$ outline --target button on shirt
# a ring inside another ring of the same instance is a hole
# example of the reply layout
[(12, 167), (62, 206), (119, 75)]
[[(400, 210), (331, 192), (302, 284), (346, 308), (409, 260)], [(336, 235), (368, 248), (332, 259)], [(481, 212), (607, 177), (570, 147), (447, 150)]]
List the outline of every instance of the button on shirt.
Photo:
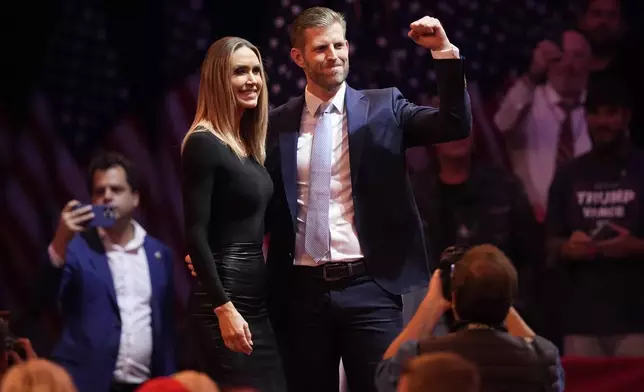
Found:
[(147, 232), (138, 223), (134, 222), (134, 238), (123, 247), (116, 244), (112, 244), (107, 236), (101, 235), (107, 254), (109, 267), (112, 274), (122, 324), (119, 350), (113, 379), (120, 382), (139, 384), (149, 379), (151, 372), (151, 360), (153, 347), (152, 340), (151, 315), (151, 300), (152, 290), (147, 257), (143, 244)]
[[(354, 220), (354, 209), (350, 174), (349, 147), (346, 112), (344, 108), (346, 82), (341, 87), (331, 101), (330, 115), (332, 136), (331, 143), (332, 152), (331, 165), (331, 177), (329, 210), (330, 252), (324, 256), (319, 264), (329, 261), (353, 261), (363, 257), (353, 220)], [(305, 226), (309, 192), (309, 167), (313, 137), (319, 115), (315, 115), (323, 101), (311, 94), (307, 88), (305, 94), (305, 107), (303, 113), (297, 147), (297, 162), (298, 208), (296, 242), (295, 264), (314, 266), (319, 265), (304, 251)]]
[[(99, 234), (105, 248), (109, 267), (112, 275), (121, 321), (121, 332), (119, 349), (114, 374), (114, 380), (118, 382), (136, 384), (142, 383), (149, 379), (151, 374), (151, 362), (153, 346), (152, 339), (151, 314), (151, 300), (152, 290), (147, 257), (143, 244), (146, 234), (145, 229), (133, 220), (134, 230), (133, 239), (123, 246), (111, 243), (108, 237), (99, 228)], [(52, 263), (57, 266), (62, 266), (64, 261), (49, 245), (49, 253)]]
[[(346, 83), (343, 83), (338, 91), (329, 101), (331, 105), (330, 109), (332, 138), (331, 175), (329, 213), (330, 252), (317, 263), (304, 251), (305, 228), (309, 191), (309, 175), (311, 151), (315, 129), (319, 115), (316, 110), (324, 102), (313, 95), (307, 87), (305, 93), (305, 106), (302, 114), (300, 130), (297, 145), (297, 201), (298, 207), (296, 240), (294, 265), (315, 266), (330, 262), (350, 262), (363, 258), (363, 254), (358, 238), (354, 221), (354, 206), (352, 192), (349, 150), (349, 141), (345, 103)], [(431, 51), (432, 56), (436, 59), (459, 59), (459, 49), (454, 46), (442, 51)]]

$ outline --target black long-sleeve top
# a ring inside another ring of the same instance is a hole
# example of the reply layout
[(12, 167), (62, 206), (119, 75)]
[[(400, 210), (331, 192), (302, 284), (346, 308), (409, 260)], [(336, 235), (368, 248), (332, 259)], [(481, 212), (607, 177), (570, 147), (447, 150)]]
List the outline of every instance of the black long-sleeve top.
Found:
[(218, 275), (213, 254), (228, 245), (236, 243), (255, 243), (263, 241), (264, 229), (263, 222), (265, 211), (273, 192), (272, 182), (265, 168), (252, 158), (240, 158), (214, 134), (208, 131), (198, 131), (189, 136), (185, 144), (182, 155), (182, 188), (186, 235), (188, 250), (199, 281), (206, 289), (215, 308), (229, 301)]

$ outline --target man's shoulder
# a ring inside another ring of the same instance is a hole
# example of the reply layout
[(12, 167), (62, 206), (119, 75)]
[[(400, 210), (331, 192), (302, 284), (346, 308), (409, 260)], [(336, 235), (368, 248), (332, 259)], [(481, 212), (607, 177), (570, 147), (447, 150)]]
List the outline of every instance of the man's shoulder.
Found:
[(104, 248), (101, 242), (96, 229), (90, 229), (84, 232), (75, 234), (71, 241), (68, 243), (67, 252), (78, 257), (92, 252), (99, 253), (104, 253)]
[(534, 337), (534, 344), (536, 344), (541, 351), (543, 351), (546, 356), (559, 356), (559, 351), (556, 345), (547, 339), (538, 335)]
[(155, 248), (160, 248), (165, 251), (170, 251), (170, 248), (164, 243), (159, 239), (156, 238), (152, 236), (148, 233), (146, 233), (144, 241), (144, 244)]
[(390, 99), (395, 93), (400, 94), (400, 91), (395, 87), (385, 87), (387, 88), (370, 89), (356, 90), (357, 92), (362, 94), (370, 100), (377, 100)]
[(269, 111), (269, 119), (272, 120), (278, 118), (285, 113), (287, 113), (295, 110), (302, 105), (305, 97), (301, 94), (291, 98), (286, 102), (274, 108)]

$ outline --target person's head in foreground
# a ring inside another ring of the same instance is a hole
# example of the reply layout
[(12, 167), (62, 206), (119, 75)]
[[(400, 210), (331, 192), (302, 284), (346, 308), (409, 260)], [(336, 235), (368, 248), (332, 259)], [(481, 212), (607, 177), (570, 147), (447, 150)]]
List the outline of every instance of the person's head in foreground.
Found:
[(215, 382), (210, 379), (207, 375), (194, 371), (189, 370), (180, 372), (168, 377), (158, 377), (148, 381), (138, 388), (135, 392), (220, 392), (220, 390)]
[(465, 253), (462, 259), (455, 264), (451, 282), (452, 299), (451, 303), (455, 318), (462, 323), (481, 323), (495, 328), (502, 325), (515, 299), (518, 287), (516, 270), (504, 253), (495, 246), (486, 244), (473, 247)]
[(73, 383), (72, 379), (62, 367), (47, 360), (41, 359), (32, 359), (16, 365), (10, 368), (3, 377), (0, 386), (0, 392), (77, 392), (76, 388)]

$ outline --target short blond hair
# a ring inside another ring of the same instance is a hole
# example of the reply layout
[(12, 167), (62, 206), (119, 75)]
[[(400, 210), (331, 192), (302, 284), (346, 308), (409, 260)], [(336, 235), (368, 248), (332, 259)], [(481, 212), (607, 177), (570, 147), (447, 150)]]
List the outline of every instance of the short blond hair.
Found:
[(316, 6), (316, 7), (307, 8), (299, 14), (289, 28), (289, 33), (292, 47), (300, 49), (304, 48), (304, 38), (305, 30), (311, 28), (328, 27), (338, 22), (342, 27), (343, 30), (346, 34), (346, 21), (344, 15), (329, 8)]
[(60, 366), (44, 359), (32, 359), (16, 365), (9, 369), (2, 380), (0, 387), (0, 392), (77, 392), (76, 388), (71, 378), (65, 370)]

